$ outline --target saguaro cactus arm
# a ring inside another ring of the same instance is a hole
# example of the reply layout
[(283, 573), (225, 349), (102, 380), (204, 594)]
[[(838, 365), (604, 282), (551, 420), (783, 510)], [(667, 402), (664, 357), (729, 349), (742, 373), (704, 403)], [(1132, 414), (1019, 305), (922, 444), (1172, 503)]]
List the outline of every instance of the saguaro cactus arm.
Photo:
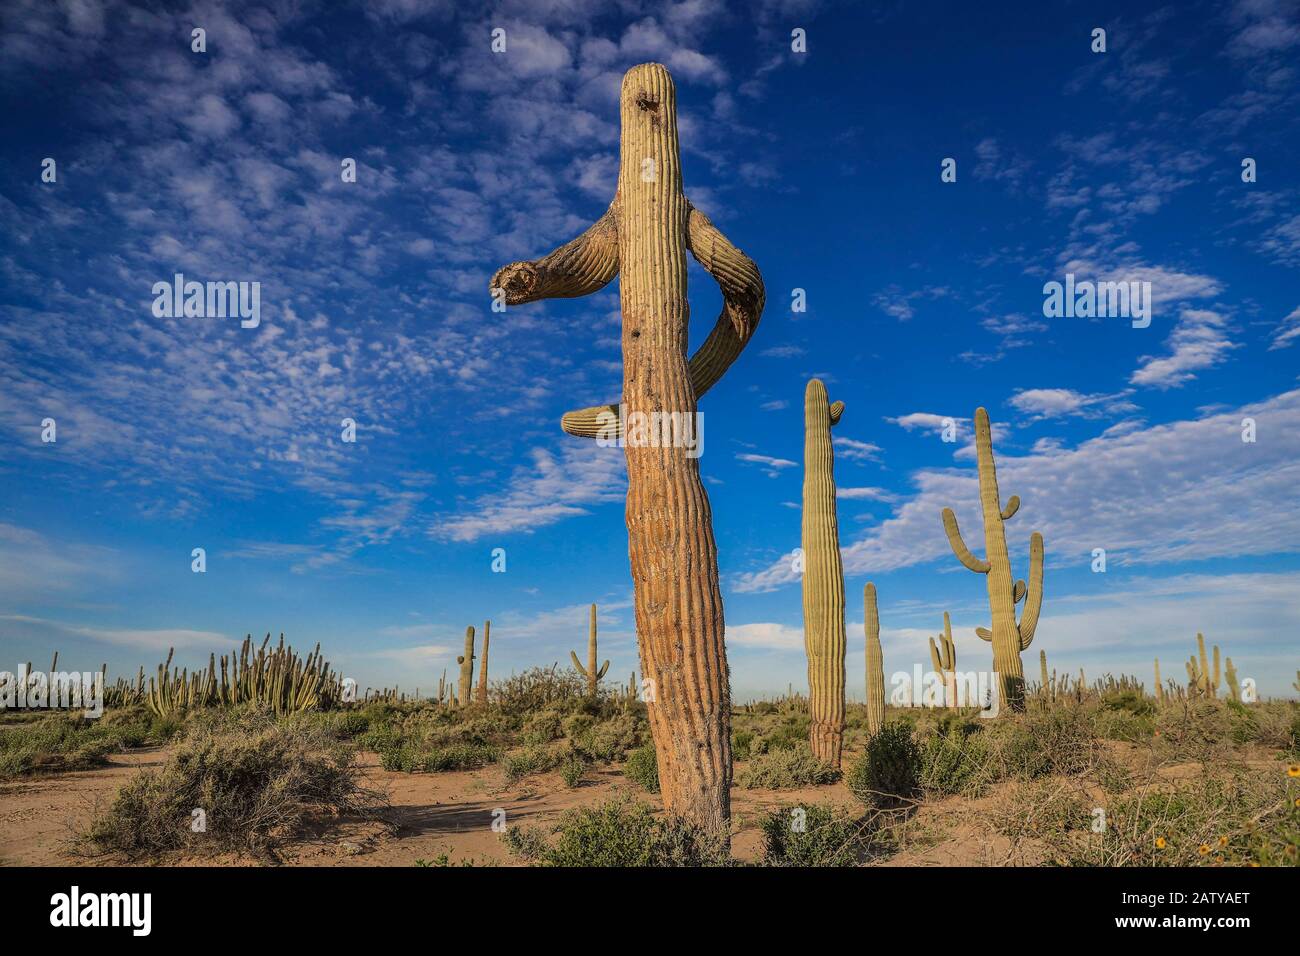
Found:
[(618, 203), (616, 199), (603, 215), (582, 234), (549, 254), (536, 260), (513, 262), (496, 271), (490, 283), (490, 290), (502, 290), (507, 305), (517, 305), (548, 298), (578, 297), (599, 291), (617, 274), (619, 265), (617, 214)]
[(942, 518), (947, 537), (954, 554), (963, 565), (973, 572), (985, 574), (989, 573), (991, 566), (989, 562), (975, 557), (964, 542), (954, 513), (951, 508), (943, 508)]
[[(697, 399), (713, 387), (739, 355), (757, 327), (765, 302), (765, 291), (760, 273), (753, 261), (730, 242), (703, 213), (688, 204), (687, 225), (687, 247), (695, 259), (717, 282), (724, 296), (723, 307), (713, 330), (688, 363), (688, 374)], [(616, 438), (620, 433), (617, 406), (606, 404), (566, 412), (560, 425), (566, 433), (579, 437)], [(611, 209), (617, 241), (617, 199)], [(537, 265), (526, 263), (517, 263), (505, 268)], [(833, 412), (833, 424), (839, 417)]]
[[(1030, 575), (1026, 602), (1018, 625), (1020, 636), (1020, 645), (1022, 651), (1029, 647), (1035, 634), (1042, 603), (1043, 589), (1043, 540), (1041, 534), (1035, 532), (1031, 535), (1030, 548)], [(1017, 582), (1017, 591), (1023, 590), (1023, 582)]]

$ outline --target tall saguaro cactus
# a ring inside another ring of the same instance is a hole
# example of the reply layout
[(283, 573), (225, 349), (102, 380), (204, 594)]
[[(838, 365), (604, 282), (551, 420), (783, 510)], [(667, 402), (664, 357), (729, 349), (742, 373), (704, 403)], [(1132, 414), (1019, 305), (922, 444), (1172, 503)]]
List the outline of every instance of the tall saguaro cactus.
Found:
[[(651, 63), (633, 67), (623, 78), (620, 100), (621, 135), (618, 187), (610, 207), (585, 233), (539, 260), (508, 264), (490, 282), (509, 306), (551, 297), (574, 297), (597, 291), (619, 274), (622, 317), (623, 405), (629, 415), (676, 414), (694, 422), (698, 398), (715, 385), (750, 340), (763, 309), (764, 291), (759, 270), (684, 196), (674, 86), (664, 66)], [(665, 807), (727, 840), (731, 776), (730, 697), (724, 640), (724, 624), (710, 507), (693, 451), (667, 443), (624, 441), (628, 475), (626, 517), (642, 675), (654, 692), (646, 704), (655, 742)], [(718, 281), (725, 299), (721, 316), (700, 349), (687, 361), (687, 250)], [(605, 405), (567, 413), (560, 424), (567, 433), (583, 437), (625, 438), (619, 408)]]
[[(976, 632), (983, 640), (991, 642), (1001, 698), (1013, 710), (1024, 710), (1024, 680), (1021, 652), (1030, 646), (1037, 626), (1043, 594), (1043, 539), (1037, 531), (1030, 538), (1030, 572), (1028, 585), (1022, 580), (1013, 580), (1003, 524), (1018, 511), (1020, 499), (1014, 495), (1002, 506), (997, 482), (989, 419), (986, 410), (980, 406), (974, 414), (979, 483), (987, 558), (981, 559), (973, 555), (962, 538), (955, 515), (951, 508), (943, 508), (942, 519), (950, 545), (957, 559), (971, 571), (985, 575), (992, 619), (992, 629), (977, 628)], [(1016, 607), (1022, 599), (1026, 602), (1020, 620), (1016, 619)]]
[(836, 769), (840, 767), (845, 719), (845, 597), (842, 560), (839, 550), (831, 427), (839, 421), (845, 405), (841, 402), (829, 403), (824, 383), (814, 378), (806, 386), (802, 542), (805, 565), (802, 581), (804, 632), (810, 694), (810, 746), (816, 758)]
[(470, 704), (473, 679), (475, 632), (473, 626), (467, 627), (463, 655), (457, 657), (457, 662), (460, 666), (457, 700), (458, 706), (465, 707)]
[(479, 677), (476, 692), (476, 698), (479, 704), (486, 704), (488, 700), (488, 676), (490, 629), (490, 620), (486, 620), (484, 625), (482, 647), (482, 655), (479, 670)]
[(883, 657), (879, 634), (879, 618), (875, 583), (868, 582), (864, 588), (864, 624), (866, 640), (866, 709), (868, 733), (874, 737), (884, 726), (885, 701), (883, 667)]
[(957, 692), (955, 644), (952, 636), (949, 612), (943, 612), (944, 627), (937, 646), (934, 637), (929, 638), (931, 660), (935, 670), (942, 679), (947, 706), (954, 709), (958, 706)]
[(571, 650), (571, 659), (576, 669), (587, 681), (587, 696), (594, 699), (598, 693), (598, 683), (606, 674), (610, 665), (609, 659), (605, 661), (601, 667), (597, 668), (598, 651), (597, 644), (597, 606), (594, 602), (590, 607), (588, 653), (588, 662), (586, 668), (582, 665), (575, 652)]

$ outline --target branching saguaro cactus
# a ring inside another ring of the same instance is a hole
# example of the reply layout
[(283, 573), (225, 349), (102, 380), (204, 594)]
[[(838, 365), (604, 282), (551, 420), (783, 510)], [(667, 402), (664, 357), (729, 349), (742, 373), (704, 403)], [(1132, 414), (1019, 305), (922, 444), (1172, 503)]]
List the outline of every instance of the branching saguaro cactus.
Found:
[(490, 631), (490, 620), (486, 620), (483, 631), (482, 651), (476, 695), (477, 702), (481, 704), (488, 704), (488, 674)]
[(587, 696), (593, 699), (597, 698), (599, 681), (605, 676), (610, 665), (609, 659), (605, 661), (603, 665), (597, 668), (598, 651), (597, 644), (597, 606), (594, 602), (590, 607), (588, 653), (588, 663), (585, 668), (574, 651), (571, 651), (571, 658), (575, 668), (587, 681)]
[(879, 634), (879, 619), (876, 589), (873, 582), (864, 586), (864, 624), (866, 636), (866, 704), (868, 733), (874, 737), (884, 726), (885, 700), (883, 665), (883, 657)]
[(814, 378), (807, 385), (805, 395), (805, 435), (802, 516), (802, 543), (805, 565), (802, 581), (804, 631), (810, 694), (810, 744), (814, 757), (836, 769), (840, 768), (845, 720), (845, 594), (842, 561), (839, 547), (831, 427), (839, 421), (845, 405), (841, 402), (829, 403), (824, 383)]
[(467, 627), (463, 655), (457, 657), (457, 663), (461, 666), (457, 694), (457, 706), (468, 706), (471, 701), (471, 692), (473, 684), (475, 632), (473, 626)]
[[(1018, 511), (1020, 500), (1014, 495), (1002, 506), (997, 482), (989, 419), (983, 407), (975, 411), (975, 432), (980, 493), (987, 556), (982, 560), (973, 555), (962, 538), (955, 515), (951, 508), (943, 508), (942, 519), (951, 548), (960, 562), (971, 571), (985, 575), (992, 618), (992, 629), (976, 628), (982, 640), (992, 642), (995, 670), (998, 675), (1001, 698), (1013, 711), (1024, 708), (1024, 680), (1021, 654), (1032, 642), (1040, 613), (1043, 593), (1043, 539), (1037, 531), (1030, 538), (1030, 572), (1028, 585), (1022, 580), (1013, 580), (1003, 524)], [(1020, 620), (1016, 620), (1016, 607), (1022, 599), (1026, 602)]]
[[(682, 180), (674, 87), (667, 69), (654, 63), (635, 66), (624, 77), (620, 97), (621, 136), (618, 187), (609, 209), (585, 233), (541, 259), (505, 265), (490, 281), (508, 305), (595, 292), (619, 274), (622, 317), (623, 406), (630, 415), (695, 422), (698, 398), (715, 385), (752, 337), (762, 311), (765, 291), (757, 267), (686, 200)], [(693, 451), (669, 443), (625, 440), (628, 477), (626, 517), (642, 675), (655, 691), (646, 704), (656, 746), (664, 807), (728, 841), (729, 793), (732, 771), (730, 744), (730, 694), (724, 642), (724, 624), (711, 511)], [(711, 333), (688, 363), (685, 352), (689, 309), (686, 292), (686, 251), (719, 282), (724, 309)], [(567, 433), (583, 437), (625, 438), (619, 407), (604, 405), (567, 413), (560, 424)]]
[(949, 612), (943, 612), (944, 627), (937, 646), (934, 636), (929, 638), (929, 646), (933, 667), (942, 679), (947, 706), (954, 709), (958, 707), (957, 692), (955, 643), (952, 636)]

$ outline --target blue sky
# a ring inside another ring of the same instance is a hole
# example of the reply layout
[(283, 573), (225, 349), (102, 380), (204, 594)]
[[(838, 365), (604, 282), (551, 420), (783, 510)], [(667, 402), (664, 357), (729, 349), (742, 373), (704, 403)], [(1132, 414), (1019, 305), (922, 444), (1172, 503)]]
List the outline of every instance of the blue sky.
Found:
[[(621, 680), (636, 666), (623, 508), (623, 453), (560, 432), (561, 412), (620, 394), (618, 290), (493, 312), (486, 285), (495, 268), (567, 242), (606, 208), (616, 180), (618, 81), (631, 64), (660, 60), (676, 77), (686, 192), (763, 270), (769, 303), (752, 344), (702, 404), (706, 425), (702, 466), (715, 517), (735, 696), (804, 685), (800, 592), (787, 555), (799, 544), (803, 386), (816, 374), (848, 408), (835, 431), (850, 640), (849, 694), (862, 695), (862, 584), (878, 584), (887, 673), (929, 661), (925, 640), (951, 611), (960, 666), (989, 667), (985, 586), (949, 554), (938, 513), (952, 505), (972, 543), (981, 540), (969, 424), (976, 405), (990, 409), (1003, 493), (1023, 499), (1007, 535), (1021, 577), (1032, 529), (1046, 538), (1046, 602), (1026, 671), (1042, 647), (1054, 668), (1150, 674), (1152, 656), (1177, 677), (1200, 629), (1268, 694), (1291, 694), (1300, 634), (1300, 362), (1300, 10), (1295, 2), (1026, 4), (995, 13), (971, 4), (536, 2), (480, 5), (420, 0), (332, 3), (149, 5), (32, 0), (0, 11), (0, 429), (0, 670), (61, 650), (67, 667), (152, 668), (171, 644), (188, 665), (254, 631), (314, 644), (364, 685), (431, 686), (459, 652), (465, 625), (493, 620), (493, 675), (561, 660), (584, 645), (587, 603), (599, 602), (603, 655)], [(261, 282), (261, 326), (244, 330), (236, 319), (154, 317), (152, 286), (179, 271), (193, 279)], [(1151, 281), (1153, 321), (1043, 317), (1043, 284), (1066, 277)], [(692, 344), (703, 341), (720, 304), (713, 281), (692, 267)], [(946, 416), (960, 424), (957, 443), (943, 443), (935, 423)], [(357, 183), (341, 182), (341, 158), (357, 159)], [(207, 573), (190, 572), (194, 547), (207, 549)], [(192, 28), (206, 29), (207, 53), (190, 51)], [(357, 442), (340, 441), (343, 417), (358, 422)], [(940, 182), (944, 158), (957, 159), (957, 182)], [(56, 419), (57, 443), (41, 442), (42, 419)], [(1090, 51), (1093, 28), (1107, 30), (1107, 52)], [(1245, 416), (1257, 420), (1257, 442), (1240, 441)], [(57, 160), (57, 182), (41, 182), (43, 158)], [(807, 53), (791, 51), (792, 29), (807, 31)], [(1107, 549), (1107, 573), (1090, 571), (1096, 547)], [(506, 549), (506, 573), (492, 573), (492, 549)], [(507, 30), (506, 53), (489, 50), (496, 27)], [(1243, 158), (1256, 160), (1257, 182), (1242, 182)], [(807, 312), (791, 311), (793, 289), (806, 290)]]

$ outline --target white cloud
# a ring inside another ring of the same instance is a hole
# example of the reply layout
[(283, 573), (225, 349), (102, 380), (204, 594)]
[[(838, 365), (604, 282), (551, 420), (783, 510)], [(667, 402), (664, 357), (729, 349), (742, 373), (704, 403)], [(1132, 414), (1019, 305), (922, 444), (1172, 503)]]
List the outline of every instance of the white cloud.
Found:
[(832, 441), (837, 459), (862, 462), (877, 461), (882, 451), (880, 446), (870, 442), (865, 442), (842, 436), (833, 437)]
[(1179, 320), (1168, 340), (1171, 354), (1159, 357), (1144, 357), (1143, 364), (1129, 376), (1131, 384), (1165, 389), (1179, 386), (1195, 378), (1195, 373), (1213, 367), (1225, 359), (1228, 352), (1237, 347), (1226, 335), (1226, 319), (1217, 312), (1195, 309), (1184, 309)]
[(1063, 388), (1031, 389), (1018, 391), (1007, 401), (1012, 407), (1031, 416), (1033, 420), (1071, 416), (1090, 418), (1106, 414), (1119, 414), (1134, 411), (1136, 406), (1123, 400), (1130, 392), (1086, 394)]
[(1287, 315), (1281, 322), (1274, 332), (1269, 348), (1272, 350), (1289, 347), (1296, 338), (1300, 337), (1300, 306)]

